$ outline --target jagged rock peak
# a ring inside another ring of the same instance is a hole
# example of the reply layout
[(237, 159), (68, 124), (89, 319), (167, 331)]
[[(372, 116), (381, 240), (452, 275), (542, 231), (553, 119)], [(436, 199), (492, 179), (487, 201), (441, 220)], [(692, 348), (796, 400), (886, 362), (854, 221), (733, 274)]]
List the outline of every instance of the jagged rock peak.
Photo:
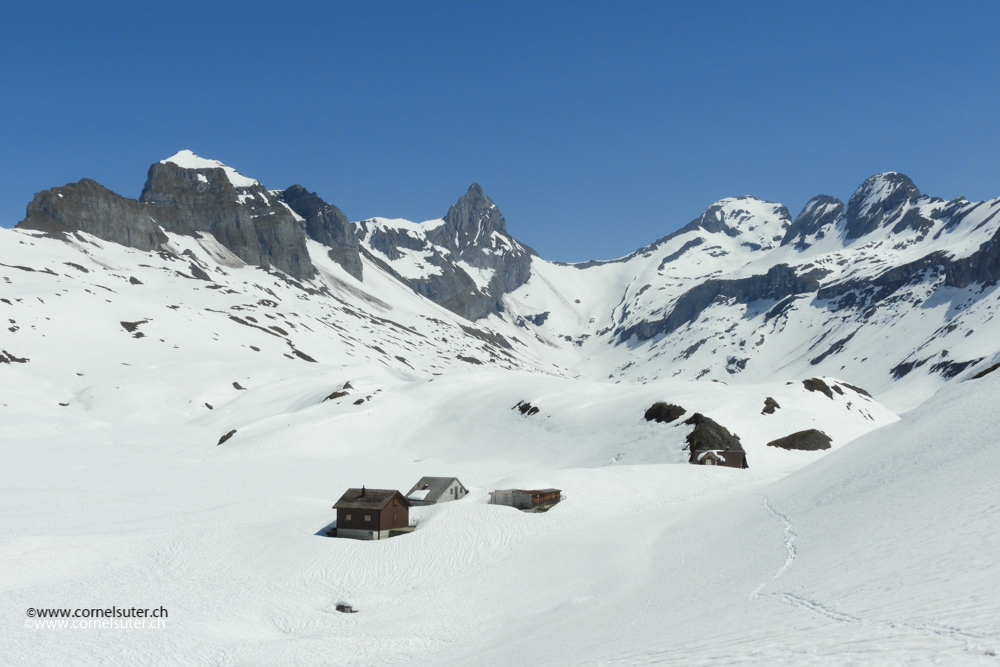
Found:
[(259, 182), (243, 175), (219, 161), (202, 158), (186, 148), (159, 162), (159, 164), (172, 163), (184, 169), (198, 170), (213, 169), (222, 169), (231, 184), (235, 187), (251, 187), (259, 184)]
[(479, 237), (488, 238), (495, 231), (507, 237), (505, 221), (497, 206), (483, 191), (479, 183), (473, 183), (466, 192), (449, 210), (444, 218), (446, 227), (450, 233), (456, 235), (458, 247), (463, 247), (476, 241)]
[(855, 192), (848, 202), (844, 216), (846, 236), (848, 240), (858, 238), (878, 228), (888, 213), (905, 202), (919, 198), (922, 194), (911, 179), (904, 175), (896, 172), (887, 172), (870, 176)]
[(845, 208), (843, 202), (836, 198), (826, 195), (818, 195), (808, 202), (789, 227), (781, 243), (782, 247), (794, 241), (797, 249), (803, 250), (811, 245), (805, 241), (807, 237), (822, 239), (825, 235), (828, 228), (834, 224)]

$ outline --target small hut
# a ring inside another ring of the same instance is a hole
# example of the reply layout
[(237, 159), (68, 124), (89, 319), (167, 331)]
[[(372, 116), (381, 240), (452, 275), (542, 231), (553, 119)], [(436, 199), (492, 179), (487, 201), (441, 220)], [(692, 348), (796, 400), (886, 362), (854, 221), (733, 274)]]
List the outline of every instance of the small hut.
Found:
[(349, 488), (333, 507), (337, 512), (337, 537), (365, 540), (377, 540), (389, 538), (392, 532), (397, 533), (409, 528), (409, 502), (398, 490), (370, 489), (363, 488)]

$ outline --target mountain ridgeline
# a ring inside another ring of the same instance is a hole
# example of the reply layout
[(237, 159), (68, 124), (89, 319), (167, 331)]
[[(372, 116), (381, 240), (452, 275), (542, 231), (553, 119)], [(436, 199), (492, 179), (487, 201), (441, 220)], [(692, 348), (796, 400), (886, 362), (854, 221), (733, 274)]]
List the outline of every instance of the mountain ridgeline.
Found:
[[(89, 179), (36, 194), (18, 227), (60, 235), (80, 230), (101, 239), (146, 251), (159, 250), (167, 241), (166, 232), (190, 236), (207, 233), (246, 264), (278, 269), (297, 279), (312, 279), (316, 272), (305, 247), (307, 238), (329, 247), (329, 256), (358, 280), (363, 280), (362, 246), (359, 241), (370, 233), (368, 220), (353, 226), (340, 209), (297, 184), (282, 191), (271, 191), (219, 163), (199, 158), (186, 150), (151, 166), (139, 200), (125, 198)], [(427, 245), (446, 250), (429, 260), (441, 273), (417, 279), (398, 277), (423, 295), (471, 321), (503, 310), (502, 296), (528, 281), (532, 251), (509, 236), (502, 214), (477, 183), (473, 186), (449, 209), (443, 224), (428, 234)], [(370, 234), (371, 247), (390, 260), (399, 257), (399, 248), (417, 248), (412, 237), (386, 229), (374, 229)], [(488, 284), (479, 286), (458, 263), (494, 272)]]
[[(938, 382), (974, 372), (998, 355), (993, 315), (1000, 310), (994, 288), (1000, 278), (1000, 198), (982, 203), (925, 196), (907, 176), (892, 172), (869, 177), (845, 203), (826, 194), (815, 197), (793, 218), (784, 206), (746, 196), (722, 199), (688, 224), (624, 258), (567, 265), (544, 260), (510, 235), (500, 210), (476, 183), (439, 219), (421, 223), (381, 218), (353, 222), (337, 207), (299, 185), (274, 191), (226, 166), (184, 151), (151, 166), (139, 199), (127, 199), (88, 179), (36, 194), (18, 228), (65, 240), (82, 239), (80, 233), (146, 252), (171, 253), (171, 234), (222, 247), (231, 262), (282, 272), (310, 290), (334, 280), (364, 287), (375, 270), (478, 327), (491, 340), (520, 340), (534, 360), (561, 349), (565, 362), (599, 378), (643, 380), (662, 377), (771, 379), (778, 370), (825, 371), (886, 391), (915, 371)], [(345, 271), (338, 279), (316, 266), (318, 251)]]

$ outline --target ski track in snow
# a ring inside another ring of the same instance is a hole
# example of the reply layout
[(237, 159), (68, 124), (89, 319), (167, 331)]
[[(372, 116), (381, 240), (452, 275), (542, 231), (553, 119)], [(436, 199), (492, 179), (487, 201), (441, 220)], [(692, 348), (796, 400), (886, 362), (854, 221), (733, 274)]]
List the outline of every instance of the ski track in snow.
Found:
[(771, 505), (766, 495), (762, 495), (763, 503), (765, 509), (770, 517), (780, 520), (783, 525), (783, 529), (787, 556), (785, 563), (778, 569), (771, 579), (760, 584), (750, 595), (750, 599), (753, 600), (760, 598), (760, 591), (769, 583), (779, 578), (795, 560), (797, 554), (795, 546), (796, 535), (792, 530), (792, 524), (786, 516), (775, 511)]
[(899, 630), (966, 641), (966, 649), (978, 649), (982, 646), (972, 643), (986, 640), (1000, 641), (1000, 637), (968, 632), (957, 627), (934, 624), (912, 624), (890, 620), (884, 621), (863, 618), (839, 611), (822, 603), (790, 593), (780, 592), (761, 594), (763, 588), (780, 577), (795, 561), (797, 554), (795, 543), (797, 536), (792, 529), (792, 524), (787, 516), (774, 510), (767, 495), (762, 495), (764, 508), (770, 517), (778, 520), (783, 524), (784, 544), (787, 554), (786, 560), (770, 579), (760, 584), (749, 596), (749, 600), (757, 600), (763, 597), (774, 598), (792, 606), (840, 623), (855, 625), (880, 630)]

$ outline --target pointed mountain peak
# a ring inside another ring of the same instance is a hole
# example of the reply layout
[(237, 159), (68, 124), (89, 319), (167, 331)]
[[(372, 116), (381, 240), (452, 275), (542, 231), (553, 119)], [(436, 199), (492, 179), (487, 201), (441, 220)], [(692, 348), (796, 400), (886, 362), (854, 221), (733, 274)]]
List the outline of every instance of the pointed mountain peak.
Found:
[(855, 192), (849, 200), (845, 214), (847, 239), (855, 239), (869, 233), (878, 227), (887, 213), (907, 201), (919, 198), (922, 194), (910, 178), (898, 172), (888, 172), (870, 176)]
[(487, 237), (495, 230), (507, 236), (504, 218), (495, 204), (483, 191), (479, 183), (472, 183), (466, 192), (449, 210), (444, 219), (447, 227), (464, 235), (471, 234), (477, 238), (480, 234)]
[(231, 183), (235, 187), (252, 187), (260, 183), (243, 175), (219, 161), (202, 158), (191, 151), (184, 149), (161, 161), (160, 165), (170, 163), (182, 168), (195, 170), (204, 169), (222, 169)]
[(484, 202), (491, 206), (493, 203), (491, 199), (485, 194), (481, 186), (477, 183), (472, 183), (465, 194), (459, 199), (459, 202), (465, 201), (474, 202)]

